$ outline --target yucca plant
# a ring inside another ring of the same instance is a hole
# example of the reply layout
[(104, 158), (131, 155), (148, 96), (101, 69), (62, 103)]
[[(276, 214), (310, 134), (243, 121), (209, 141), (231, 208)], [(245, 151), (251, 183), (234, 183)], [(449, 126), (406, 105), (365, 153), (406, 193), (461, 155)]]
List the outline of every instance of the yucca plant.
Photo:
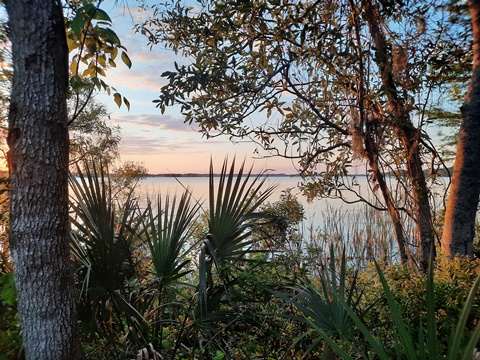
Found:
[[(128, 282), (132, 280), (135, 274), (136, 262), (133, 255), (132, 245), (141, 222), (137, 216), (135, 204), (132, 199), (127, 199), (123, 208), (116, 209), (111, 194), (108, 173), (101, 164), (92, 162), (85, 162), (82, 170), (77, 165), (77, 174), (70, 177), (71, 199), (71, 245), (73, 254), (78, 264), (77, 277), (81, 286), (80, 317), (86, 324), (91, 324), (91, 329), (110, 341), (116, 341), (120, 334), (126, 329), (137, 329), (136, 334), (142, 334), (141, 328), (144, 324), (143, 318), (133, 307), (129, 301), (129, 289)], [(138, 336), (133, 336), (135, 342)]]

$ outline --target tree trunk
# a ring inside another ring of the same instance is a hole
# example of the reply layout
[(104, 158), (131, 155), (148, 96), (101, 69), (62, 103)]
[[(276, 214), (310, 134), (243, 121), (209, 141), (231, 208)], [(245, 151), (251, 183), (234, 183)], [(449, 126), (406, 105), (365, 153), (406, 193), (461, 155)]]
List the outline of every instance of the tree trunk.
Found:
[(11, 208), (10, 217), (11, 221), (10, 238), (11, 252), (14, 263), (15, 279), (18, 295), (18, 308), (21, 324), (26, 359), (77, 359), (75, 329), (76, 317), (71, 266), (69, 259), (68, 218), (68, 157), (69, 145), (67, 124), (66, 93), (68, 81), (68, 55), (61, 1), (28, 0), (5, 0), (9, 18), (9, 29), (12, 46), (14, 76), (10, 103), (8, 143), (10, 149), (8, 155), (11, 174), (10, 204)]
[(421, 255), (420, 262), (420, 266), (423, 270), (427, 270), (434, 235), (432, 217), (428, 196), (428, 191), (424, 173), (422, 167), (422, 161), (420, 155), (420, 150), (419, 131), (415, 128), (410, 119), (409, 111), (405, 105), (405, 101), (399, 94), (392, 70), (392, 60), (388, 48), (388, 43), (384, 32), (381, 26), (381, 22), (380, 15), (377, 8), (373, 5), (372, 0), (363, 0), (362, 4), (375, 47), (379, 55), (375, 57), (385, 91), (388, 100), (386, 106), (390, 114), (392, 125), (398, 136), (406, 155), (405, 163), (407, 170), (407, 175), (411, 183), (411, 194), (414, 203), (413, 214), (417, 227), (418, 239)]
[(420, 151), (419, 134), (417, 130), (412, 128), (407, 127), (406, 129), (398, 129), (398, 135), (405, 149), (406, 157), (407, 172), (411, 183), (411, 195), (413, 199), (415, 220), (417, 228), (417, 238), (420, 251), (420, 267), (423, 271), (427, 271), (432, 251), (434, 251), (433, 243), (434, 239), (434, 233), (431, 210), (429, 200), (429, 192), (422, 166)]
[(385, 177), (379, 166), (377, 158), (377, 151), (375, 148), (375, 143), (366, 133), (364, 144), (365, 142), (365, 155), (369, 165), (377, 182), (385, 202), (390, 219), (392, 222), (401, 262), (403, 265), (411, 262), (410, 252), (408, 251), (407, 242), (405, 238), (403, 223), (400, 217), (399, 211), (395, 205), (385, 179)]
[(425, 176), (423, 172), (420, 151), (419, 131), (415, 128), (410, 119), (409, 111), (404, 100), (399, 94), (392, 70), (393, 69), (392, 60), (388, 47), (386, 36), (381, 26), (382, 21), (378, 10), (371, 0), (363, 0), (362, 4), (364, 12), (377, 53), (375, 59), (387, 99), (386, 106), (390, 115), (391, 126), (394, 128), (401, 143), (406, 157), (405, 162), (407, 170), (407, 175), (411, 183), (411, 193), (414, 203), (413, 214), (417, 226), (418, 240), (421, 254), (420, 263), (422, 270), (426, 271), (428, 267), (434, 234), (432, 219)]
[(473, 70), (467, 95), (464, 103), (461, 108), (462, 116), (451, 187), (446, 208), (444, 228), (442, 236), (442, 251), (451, 257), (456, 255), (467, 256), (473, 256), (473, 241), (475, 230), (475, 219), (479, 201), (480, 181), (480, 1), (468, 0), (472, 20), (473, 38)]
[(376, 129), (380, 128), (380, 120), (375, 113), (369, 111), (369, 105), (365, 95), (365, 67), (363, 57), (364, 51), (361, 40), (361, 33), (358, 9), (354, 0), (349, 1), (352, 12), (352, 17), (354, 28), (354, 32), (357, 44), (356, 51), (357, 49), (359, 76), (357, 79), (357, 86), (358, 92), (356, 98), (358, 111), (358, 116), (352, 115), (359, 120), (357, 124), (357, 130), (364, 129), (362, 136), (365, 150), (363, 155), (372, 171), (373, 176), (379, 187), (386, 205), (387, 211), (392, 222), (394, 232), (400, 258), (402, 264), (410, 263), (412, 259), (405, 236), (403, 223), (398, 209), (394, 202), (383, 172), (379, 163), (379, 156), (378, 141), (374, 138), (378, 135)]

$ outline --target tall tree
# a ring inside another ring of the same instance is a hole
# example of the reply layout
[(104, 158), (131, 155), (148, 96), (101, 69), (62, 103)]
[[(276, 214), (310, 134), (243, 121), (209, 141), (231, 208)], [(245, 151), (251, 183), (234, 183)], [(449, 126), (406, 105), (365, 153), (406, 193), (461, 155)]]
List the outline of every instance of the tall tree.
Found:
[[(429, 121), (425, 111), (433, 104), (433, 94), (447, 83), (465, 49), (463, 38), (457, 40), (441, 12), (445, 10), (434, 1), (425, 1), (406, 4), (400, 1), (351, 0), (337, 1), (215, 1), (201, 0), (197, 8), (186, 7), (181, 1), (173, 1), (166, 8), (158, 6), (153, 17), (139, 27), (152, 43), (161, 42), (189, 58), (190, 64), (175, 64), (175, 69), (162, 74), (168, 81), (156, 103), (163, 110), (173, 104), (179, 104), (187, 122), (197, 122), (208, 136), (226, 135), (234, 139), (250, 138), (271, 156), (280, 156), (296, 160), (304, 180), (303, 190), (311, 197), (339, 197), (347, 201), (364, 201), (377, 208), (388, 212), (393, 222), (401, 260), (406, 263), (418, 246), (422, 268), (426, 265), (434, 235), (432, 213), (430, 209), (429, 179), (424, 175), (424, 165), (437, 156), (425, 129)], [(365, 163), (373, 198), (368, 199), (353, 186), (350, 178), (351, 166)], [(405, 228), (405, 218), (412, 220), (416, 226), (416, 244), (412, 247), (410, 237)], [(263, 110), (266, 116), (258, 117)]]
[(480, 65), (480, 0), (469, 0), (468, 5), (471, 17), (473, 40), (473, 70), (467, 95), (461, 108), (462, 118), (459, 134), (451, 187), (446, 209), (444, 228), (442, 236), (442, 248), (445, 253), (452, 257), (456, 255), (473, 256), (473, 242), (475, 231), (475, 220), (479, 202), (480, 186)]
[(8, 155), (11, 174), (10, 205), (10, 244), (15, 272), (15, 281), (18, 293), (18, 308), (22, 326), (23, 342), (27, 359), (74, 359), (79, 356), (75, 342), (76, 337), (75, 330), (76, 316), (72, 274), (70, 268), (68, 230), (68, 156), (69, 148), (66, 99), (66, 90), (68, 86), (68, 51), (61, 0), (47, 1), (6, 0), (5, 3), (9, 18), (8, 24), (12, 50), (14, 76), (10, 100), (9, 125), (7, 141), (10, 149)]

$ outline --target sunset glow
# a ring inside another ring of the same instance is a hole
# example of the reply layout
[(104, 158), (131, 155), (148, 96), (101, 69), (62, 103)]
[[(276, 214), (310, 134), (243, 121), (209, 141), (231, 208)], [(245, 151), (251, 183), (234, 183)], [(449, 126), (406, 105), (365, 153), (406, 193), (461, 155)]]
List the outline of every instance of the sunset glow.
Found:
[(107, 81), (129, 100), (131, 107), (130, 112), (124, 107), (118, 109), (112, 98), (102, 93), (96, 99), (108, 105), (112, 124), (122, 128), (122, 141), (120, 145), (121, 161), (136, 161), (144, 163), (150, 173), (207, 173), (211, 157), (219, 166), (225, 157), (243, 159), (257, 170), (273, 169), (278, 173), (292, 174), (297, 172), (291, 161), (279, 158), (261, 159), (254, 144), (248, 142), (233, 144), (225, 137), (206, 139), (195, 127), (184, 123), (182, 116), (177, 107), (167, 108), (163, 116), (152, 101), (158, 96), (159, 90), (166, 80), (160, 75), (173, 67), (174, 60), (181, 63), (183, 60), (170, 51), (165, 50), (160, 46), (154, 46), (151, 51), (144, 36), (135, 33), (132, 29), (134, 23), (146, 18), (146, 14), (133, 6), (127, 10), (110, 2), (104, 5), (105, 10), (111, 14), (115, 29), (127, 50), (133, 64), (131, 70), (122, 65), (108, 70)]

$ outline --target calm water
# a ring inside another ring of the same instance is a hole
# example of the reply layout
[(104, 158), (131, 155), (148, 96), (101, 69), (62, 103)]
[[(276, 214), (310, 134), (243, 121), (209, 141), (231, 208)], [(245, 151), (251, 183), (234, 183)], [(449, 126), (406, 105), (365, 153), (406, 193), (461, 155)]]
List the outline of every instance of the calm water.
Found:
[[(283, 190), (288, 189), (292, 189), (292, 194), (298, 195), (298, 198), (305, 208), (306, 216), (305, 226), (316, 228), (323, 224), (323, 218), (326, 212), (330, 213), (334, 210), (338, 210), (346, 213), (352, 213), (365, 211), (365, 205), (360, 203), (352, 204), (347, 204), (338, 199), (316, 199), (312, 203), (308, 203), (301, 193), (297, 186), (301, 180), (300, 177), (280, 176), (266, 178), (265, 188), (271, 185), (277, 184), (277, 188), (273, 194), (269, 197), (268, 201), (273, 202), (278, 201)], [(178, 180), (172, 177), (148, 177), (139, 184), (138, 193), (140, 198), (146, 199), (146, 197), (155, 198), (157, 195), (174, 194), (180, 195), (185, 187), (189, 189), (197, 200), (206, 200), (208, 193), (208, 177), (179, 177)], [(362, 195), (371, 198), (371, 192), (365, 176), (357, 176), (353, 188)], [(437, 209), (442, 207), (441, 200), (443, 193), (444, 185), (434, 186), (433, 191), (438, 202)], [(354, 200), (353, 195), (348, 200)], [(218, 178), (215, 178), (216, 182), (218, 185)], [(443, 179), (443, 184), (448, 179)]]
[[(305, 220), (298, 230), (308, 244), (320, 244), (319, 248), (325, 248), (331, 243), (346, 245), (347, 257), (356, 263), (356, 265), (367, 264), (371, 256), (387, 259), (394, 262), (399, 261), (393, 231), (387, 212), (379, 212), (367, 207), (362, 203), (347, 204), (338, 199), (316, 199), (312, 203), (308, 203), (297, 187), (301, 179), (297, 177), (282, 176), (268, 178), (265, 184), (265, 188), (271, 185), (277, 184), (277, 188), (267, 201), (271, 203), (278, 201), (283, 190), (290, 189), (302, 204), (305, 210)], [(185, 188), (189, 188), (196, 200), (203, 201), (205, 210), (207, 207), (208, 177), (182, 177), (177, 180), (172, 177), (148, 177), (140, 183), (137, 194), (141, 203), (146, 200), (147, 196), (151, 199), (155, 199), (157, 195), (175, 194), (181, 195)], [(366, 176), (357, 176), (353, 187), (356, 192), (367, 198), (373, 198)], [(432, 190), (440, 205), (444, 186), (436, 185)], [(414, 227), (407, 220), (405, 230), (414, 243)], [(215, 178), (217, 185), (219, 179)], [(355, 200), (351, 196), (350, 201)]]
[[(304, 206), (306, 215), (305, 226), (316, 228), (323, 223), (323, 215), (327, 210), (331, 212), (334, 209), (349, 212), (354, 212), (363, 211), (364, 206), (359, 204), (346, 204), (340, 200), (336, 199), (318, 199), (309, 204), (301, 194), (297, 186), (301, 180), (299, 177), (280, 176), (268, 178), (264, 186), (265, 189), (269, 186), (277, 184), (275, 192), (269, 197), (267, 201), (272, 202), (278, 201), (283, 190), (290, 189), (293, 194), (297, 195), (299, 200)], [(148, 177), (139, 184), (138, 194), (142, 200), (148, 197), (155, 198), (157, 194), (163, 195), (168, 194), (175, 194), (180, 195), (183, 191), (185, 187), (192, 191), (193, 196), (198, 200), (202, 200), (206, 201), (208, 193), (208, 177), (181, 177), (177, 180), (172, 177)], [(360, 176), (356, 179), (355, 189), (365, 195), (369, 190), (366, 177)], [(216, 178), (216, 184), (218, 184), (218, 178)]]

